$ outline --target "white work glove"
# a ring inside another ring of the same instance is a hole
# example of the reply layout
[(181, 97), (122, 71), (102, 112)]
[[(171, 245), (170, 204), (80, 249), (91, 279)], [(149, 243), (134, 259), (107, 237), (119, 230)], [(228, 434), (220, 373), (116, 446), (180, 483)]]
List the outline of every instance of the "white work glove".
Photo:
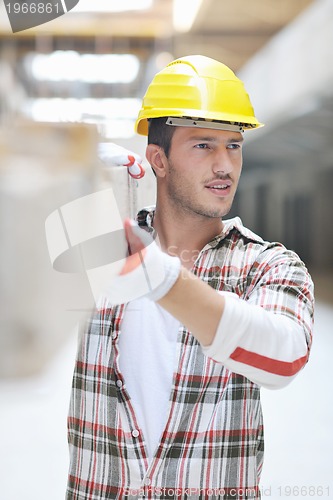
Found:
[(161, 299), (172, 288), (179, 276), (181, 268), (180, 259), (162, 252), (152, 238), (149, 233), (139, 227), (135, 221), (128, 219), (124, 223), (126, 236), (129, 246), (130, 254), (127, 258), (124, 266), (119, 275), (114, 277), (106, 288), (105, 293), (106, 298), (113, 304), (120, 304), (128, 302), (138, 298), (145, 297), (155, 301)]
[(112, 143), (100, 143), (98, 148), (98, 152), (100, 160), (107, 166), (125, 166), (128, 168), (128, 172), (130, 176), (136, 179), (142, 178), (145, 174), (144, 168), (142, 166), (142, 159), (139, 155), (116, 144)]

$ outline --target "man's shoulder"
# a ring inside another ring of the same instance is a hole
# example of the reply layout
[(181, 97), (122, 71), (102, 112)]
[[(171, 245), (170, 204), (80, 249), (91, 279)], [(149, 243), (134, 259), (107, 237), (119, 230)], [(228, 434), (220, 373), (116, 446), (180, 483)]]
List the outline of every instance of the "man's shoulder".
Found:
[(241, 219), (238, 217), (237, 217), (224, 221), (224, 230), (221, 239), (221, 245), (224, 238), (231, 240), (230, 244), (233, 248), (238, 247), (239, 251), (251, 254), (253, 258), (268, 261), (280, 260), (281, 259), (285, 261), (299, 261), (300, 259), (298, 255), (292, 250), (286, 248), (282, 242), (266, 240), (250, 229), (244, 226)]
[(266, 241), (260, 236), (245, 226), (244, 226), (240, 217), (234, 217), (234, 218), (223, 221), (224, 227), (223, 231), (223, 235), (226, 236), (233, 233), (238, 233), (239, 236), (243, 238), (257, 243), (260, 245), (266, 245), (271, 243)]

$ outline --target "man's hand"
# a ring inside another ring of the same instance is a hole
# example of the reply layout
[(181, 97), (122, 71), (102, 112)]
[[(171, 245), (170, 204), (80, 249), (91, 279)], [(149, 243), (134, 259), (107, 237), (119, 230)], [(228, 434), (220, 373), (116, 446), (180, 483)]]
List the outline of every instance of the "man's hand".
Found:
[(112, 304), (118, 304), (125, 303), (144, 296), (156, 301), (164, 297), (173, 286), (177, 280), (179, 276), (181, 268), (181, 264), (178, 257), (173, 257), (161, 251), (150, 235), (142, 229), (133, 221), (127, 219), (124, 224), (126, 237), (128, 242), (129, 254), (123, 267), (119, 275), (113, 278), (106, 290), (106, 296)]
[(128, 172), (130, 176), (136, 179), (142, 178), (145, 174), (144, 168), (142, 166), (142, 159), (139, 155), (116, 144), (109, 142), (111, 143), (99, 143), (99, 157), (102, 162), (107, 166), (125, 166), (128, 168)]

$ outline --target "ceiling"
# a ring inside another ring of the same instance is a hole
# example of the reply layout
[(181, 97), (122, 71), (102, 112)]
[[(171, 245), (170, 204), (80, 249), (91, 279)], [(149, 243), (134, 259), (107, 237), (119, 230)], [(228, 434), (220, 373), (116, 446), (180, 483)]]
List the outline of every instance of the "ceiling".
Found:
[[(132, 11), (108, 14), (70, 12), (45, 24), (13, 34), (4, 7), (4, 2), (0, 2), (0, 58), (10, 60), (29, 97), (84, 97), (87, 89), (72, 82), (52, 85), (33, 81), (27, 77), (20, 62), (25, 54), (30, 51), (49, 53), (55, 50), (74, 50), (78, 52), (103, 54), (118, 53), (133, 53), (137, 55), (141, 63), (138, 77), (131, 84), (99, 85), (90, 85), (89, 96), (97, 98), (110, 97), (135, 97), (141, 99), (153, 75), (173, 58), (198, 53), (212, 57), (224, 62), (236, 72), (240, 70), (248, 60), (276, 34), (316, 0), (203, 0), (191, 29), (185, 33), (177, 32), (173, 27), (173, 0), (154, 0), (152, 8), (144, 11)], [(272, 145), (267, 139), (262, 150), (262, 158), (258, 158), (255, 145), (249, 145), (248, 157), (250, 164), (253, 155), (253, 164), (259, 160), (265, 163), (271, 157)], [(290, 144), (291, 157), (299, 156), (299, 144)], [(285, 128), (280, 131), (284, 138)], [(182, 0), (185, 4), (193, 0)], [(295, 136), (295, 123), (292, 132)], [(266, 134), (270, 131), (265, 127)]]
[(198, 53), (219, 59), (237, 71), (258, 50), (267, 43), (269, 39), (284, 27), (304, 9), (314, 1), (312, 0), (234, 0), (230, 1), (222, 0), (204, 0), (202, 9), (190, 33), (175, 36), (175, 51), (177, 56), (187, 53)]
[[(68, 45), (74, 44), (83, 50), (107, 51), (124, 50), (141, 53), (143, 58), (153, 52), (170, 52), (174, 58), (187, 54), (199, 53), (219, 59), (229, 65), (236, 71), (260, 48), (275, 34), (285, 26), (314, 0), (231, 0), (203, 0), (201, 7), (190, 31), (186, 33), (177, 33), (173, 28), (172, 14), (173, 0), (155, 0), (150, 10), (107, 14), (83, 13), (72, 11), (61, 17), (38, 27), (19, 32), (13, 36), (2, 1), (0, 15), (0, 40), (9, 39), (19, 45), (28, 44), (28, 38), (41, 45), (44, 52), (47, 47), (41, 41), (44, 37), (52, 50), (55, 38), (68, 39)], [(184, 7), (188, 1), (184, 0)]]

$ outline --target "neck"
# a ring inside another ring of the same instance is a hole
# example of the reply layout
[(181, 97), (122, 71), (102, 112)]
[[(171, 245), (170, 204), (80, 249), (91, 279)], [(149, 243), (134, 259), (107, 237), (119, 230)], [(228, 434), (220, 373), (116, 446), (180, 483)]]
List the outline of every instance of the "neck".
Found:
[(154, 227), (157, 232), (162, 250), (172, 255), (176, 255), (181, 259), (182, 265), (188, 269), (191, 269), (199, 253), (212, 238), (221, 233), (223, 228), (223, 224), (220, 218), (209, 218), (195, 214), (173, 213), (173, 209), (163, 210), (157, 203), (154, 219)]

